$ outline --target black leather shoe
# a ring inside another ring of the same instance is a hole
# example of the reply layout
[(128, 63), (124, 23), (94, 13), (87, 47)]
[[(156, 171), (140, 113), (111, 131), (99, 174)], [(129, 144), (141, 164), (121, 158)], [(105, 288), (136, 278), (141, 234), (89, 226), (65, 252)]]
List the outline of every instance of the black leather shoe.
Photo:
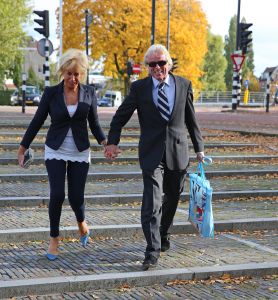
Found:
[(151, 267), (153, 267), (157, 265), (158, 261), (159, 260), (155, 257), (150, 255), (151, 256), (147, 256), (144, 260), (142, 264), (142, 270), (145, 271), (149, 269)]
[(161, 241), (161, 252), (165, 252), (170, 249), (170, 240), (166, 238), (162, 238)]

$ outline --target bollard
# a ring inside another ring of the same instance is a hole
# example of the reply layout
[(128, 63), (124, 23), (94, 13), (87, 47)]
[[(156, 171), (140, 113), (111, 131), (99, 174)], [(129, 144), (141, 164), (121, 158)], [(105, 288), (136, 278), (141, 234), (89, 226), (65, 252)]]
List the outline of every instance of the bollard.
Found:
[(26, 97), (26, 73), (22, 73), (22, 113), (25, 113)]

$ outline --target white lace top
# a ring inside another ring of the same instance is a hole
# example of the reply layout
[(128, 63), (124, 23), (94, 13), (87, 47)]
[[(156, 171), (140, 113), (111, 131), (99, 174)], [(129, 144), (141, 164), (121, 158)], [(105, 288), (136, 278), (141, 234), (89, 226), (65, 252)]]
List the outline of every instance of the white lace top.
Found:
[[(87, 149), (81, 152), (80, 153), (76, 146), (74, 141), (71, 128), (70, 128), (66, 136), (64, 141), (58, 150), (54, 150), (46, 145), (45, 146), (45, 160), (50, 159), (54, 159), (68, 161), (86, 162), (90, 163), (91, 159), (90, 150), (90, 148)], [(70, 116), (71, 118), (74, 114), (77, 108), (78, 103), (77, 105), (68, 105), (67, 108)]]

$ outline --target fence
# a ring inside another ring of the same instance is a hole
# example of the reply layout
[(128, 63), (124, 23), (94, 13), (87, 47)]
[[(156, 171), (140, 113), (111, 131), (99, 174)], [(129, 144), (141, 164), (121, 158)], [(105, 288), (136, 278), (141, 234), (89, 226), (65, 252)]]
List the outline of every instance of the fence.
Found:
[[(194, 95), (196, 103), (209, 104), (230, 105), (231, 105), (232, 101), (232, 91), (200, 91), (202, 92), (198, 92)], [(264, 92), (249, 92), (248, 103), (248, 105), (254, 105), (265, 106), (266, 100), (266, 93)], [(244, 93), (243, 91), (240, 98), (240, 102), (243, 103)]]

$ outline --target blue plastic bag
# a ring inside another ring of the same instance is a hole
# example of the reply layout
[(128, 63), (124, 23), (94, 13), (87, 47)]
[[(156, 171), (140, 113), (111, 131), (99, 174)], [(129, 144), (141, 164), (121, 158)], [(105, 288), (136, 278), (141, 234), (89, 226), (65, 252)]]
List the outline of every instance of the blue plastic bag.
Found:
[(193, 173), (189, 174), (190, 182), (190, 195), (189, 212), (189, 216), (188, 220), (192, 223), (194, 227), (196, 227), (202, 237), (214, 237), (214, 226), (212, 206), (212, 193), (213, 189), (211, 188), (209, 180), (206, 179), (205, 176), (203, 165), (202, 163), (198, 163), (198, 173)]

